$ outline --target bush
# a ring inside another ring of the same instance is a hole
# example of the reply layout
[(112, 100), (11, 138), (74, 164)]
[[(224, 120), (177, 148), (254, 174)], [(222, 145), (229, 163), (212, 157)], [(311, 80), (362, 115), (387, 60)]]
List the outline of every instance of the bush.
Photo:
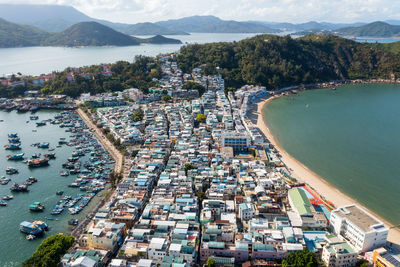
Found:
[(60, 259), (74, 243), (74, 236), (69, 236), (57, 234), (58, 235), (53, 235), (45, 239), (39, 246), (32, 256), (22, 263), (22, 267), (56, 267), (60, 260)]
[(296, 267), (300, 266), (309, 267), (317, 267), (319, 266), (317, 258), (315, 254), (307, 249), (305, 249), (301, 251), (291, 252), (283, 259), (282, 263), (282, 267)]

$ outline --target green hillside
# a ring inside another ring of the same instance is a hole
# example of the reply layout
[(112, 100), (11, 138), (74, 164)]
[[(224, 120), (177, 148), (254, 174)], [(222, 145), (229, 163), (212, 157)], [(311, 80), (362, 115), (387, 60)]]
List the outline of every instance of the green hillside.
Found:
[(50, 36), (50, 34), (37, 28), (30, 26), (16, 24), (12, 23), (0, 18), (0, 48), (17, 47), (35, 46), (39, 45), (42, 41)]
[(395, 25), (391, 25), (387, 23), (378, 21), (379, 22), (375, 22), (358, 27), (349, 27), (338, 29), (337, 32), (343, 35), (356, 36), (361, 36), (382, 37), (388, 37), (399, 36), (400, 34), (400, 26)]
[(369, 45), (356, 42), (332, 35), (310, 35), (297, 39), (293, 39), (289, 36), (283, 37), (268, 35), (261, 35), (253, 38), (231, 43), (217, 43), (200, 45), (196, 44), (182, 47), (178, 56), (179, 66), (185, 71), (190, 71), (193, 67), (206, 63), (206, 73), (216, 73), (215, 67), (222, 67), (221, 73), (226, 80), (228, 86), (238, 87), (244, 84), (257, 84), (266, 86), (271, 89), (294, 85), (343, 79), (390, 77), (390, 73), (400, 74), (400, 57), (394, 55), (387, 51), (379, 49), (374, 49)]

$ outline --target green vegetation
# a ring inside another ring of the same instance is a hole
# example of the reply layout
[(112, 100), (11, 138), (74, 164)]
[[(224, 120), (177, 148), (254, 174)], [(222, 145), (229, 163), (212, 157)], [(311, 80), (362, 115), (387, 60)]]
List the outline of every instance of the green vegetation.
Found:
[(319, 265), (316, 255), (312, 252), (306, 249), (303, 249), (305, 250), (294, 252), (290, 252), (282, 261), (282, 267), (318, 267)]
[(391, 25), (387, 23), (379, 21), (378, 21), (376, 22), (375, 22), (364, 25), (357, 27), (350, 27), (342, 28), (337, 30), (340, 34), (352, 36), (362, 36), (383, 37), (388, 37), (399, 36), (400, 34), (400, 26), (396, 25)]
[(158, 25), (154, 23), (146, 22), (144, 23), (139, 23), (131, 25), (129, 25), (122, 31), (126, 34), (133, 35), (189, 35), (188, 33), (181, 31), (175, 31)]
[(39, 246), (32, 256), (22, 263), (22, 267), (56, 267), (60, 260), (60, 259), (72, 245), (74, 242), (74, 236), (69, 236), (57, 234), (46, 238)]
[(383, 50), (371, 48), (371, 45), (360, 43), (332, 35), (316, 35), (312, 34), (298, 39), (293, 39), (289, 36), (284, 37), (269, 35), (260, 35), (253, 38), (231, 43), (214, 43), (201, 45), (195, 44), (182, 47), (178, 56), (179, 67), (185, 72), (190, 72), (193, 68), (206, 63), (205, 71), (207, 75), (217, 73), (216, 67), (219, 66), (227, 87), (239, 87), (245, 84), (263, 85), (270, 89), (275, 89), (295, 85), (329, 81), (341, 79), (374, 78), (390, 78), (391, 73), (400, 74), (400, 57)]
[(185, 175), (186, 175), (187, 177), (188, 173), (189, 170), (198, 169), (198, 167), (190, 163), (186, 163), (184, 166)]
[(37, 28), (29, 26), (12, 23), (0, 18), (0, 47), (13, 47), (30, 46), (34, 46), (39, 45), (41, 41), (49, 37), (50, 34)]
[(164, 102), (169, 102), (172, 98), (172, 97), (168, 95), (164, 95), (163, 94), (162, 99)]
[(206, 88), (202, 85), (198, 83), (194, 82), (190, 82), (190, 81), (188, 82), (183, 85), (183, 89), (190, 90), (198, 90), (200, 96), (205, 92)]
[(151, 80), (154, 78), (159, 78), (161, 72), (159, 63), (153, 58), (142, 56), (136, 56), (133, 63), (122, 61), (109, 65), (113, 75), (112, 77), (103, 76), (102, 72), (102, 68), (98, 66), (94, 66), (86, 67), (81, 70), (85, 73), (90, 73), (93, 77), (93, 79), (86, 79), (78, 74), (74, 75), (76, 81), (70, 82), (67, 79), (67, 75), (74, 70), (70, 68), (56, 74), (55, 78), (45, 84), (42, 89), (42, 93), (47, 94), (64, 94), (72, 97), (76, 97), (83, 93), (90, 93), (94, 94), (106, 92), (121, 91), (125, 89), (134, 87), (142, 90), (146, 93), (148, 92), (148, 88), (157, 85)]
[(122, 182), (123, 175), (120, 173), (116, 173), (115, 171), (111, 171), (109, 174), (111, 184), (113, 188), (119, 183), (120, 183), (121, 180)]
[(136, 112), (131, 116), (133, 121), (136, 122), (142, 121), (144, 116), (144, 114), (142, 110), (139, 110)]
[(206, 116), (203, 114), (199, 113), (198, 115), (197, 113), (196, 120), (196, 121), (200, 123), (204, 123), (206, 120)]
[(215, 267), (215, 260), (211, 257), (207, 259), (206, 264), (208, 267)]
[(154, 37), (146, 39), (141, 39), (124, 34), (102, 24), (93, 21), (89, 22), (82, 22), (75, 24), (59, 33), (49, 33), (33, 27), (12, 23), (2, 19), (0, 19), (0, 47), (40, 46), (105, 46), (109, 45), (118, 46), (123, 46), (138, 45), (142, 43), (161, 44), (180, 44), (181, 40), (171, 39), (158, 35)]

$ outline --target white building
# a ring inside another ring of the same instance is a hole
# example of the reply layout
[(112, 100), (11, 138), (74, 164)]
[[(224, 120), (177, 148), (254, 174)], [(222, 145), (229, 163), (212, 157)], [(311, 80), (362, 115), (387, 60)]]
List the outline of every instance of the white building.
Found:
[(239, 215), (241, 219), (246, 221), (250, 220), (254, 217), (255, 213), (254, 205), (250, 203), (243, 203), (239, 204)]
[(158, 263), (161, 263), (165, 255), (166, 257), (167, 253), (167, 241), (163, 238), (152, 238), (148, 248), (148, 259), (152, 260)]
[(331, 267), (352, 267), (356, 265), (357, 259), (357, 252), (353, 250), (350, 245), (346, 242), (341, 240), (336, 236), (330, 236), (326, 237), (327, 243), (323, 248), (322, 255), (322, 260), (326, 266)]
[(378, 219), (356, 205), (354, 204), (339, 208), (331, 212), (330, 225), (334, 233), (343, 237), (353, 246), (358, 253), (363, 252), (370, 251), (385, 245), (387, 240), (389, 229), (380, 221)]
[(234, 151), (244, 151), (248, 150), (248, 149), (251, 144), (251, 137), (247, 134), (239, 134), (235, 132), (226, 132), (221, 135), (221, 147), (232, 147)]

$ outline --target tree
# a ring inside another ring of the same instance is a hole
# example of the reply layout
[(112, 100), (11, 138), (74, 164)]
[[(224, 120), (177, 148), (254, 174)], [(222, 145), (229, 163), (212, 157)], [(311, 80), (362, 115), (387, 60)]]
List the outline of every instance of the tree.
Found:
[(215, 260), (211, 257), (207, 259), (206, 264), (208, 267), (215, 267)]
[(162, 98), (163, 101), (166, 102), (170, 101), (172, 98), (171, 96), (167, 95), (163, 95)]
[(198, 167), (190, 163), (186, 163), (184, 166), (185, 174), (187, 176), (189, 170), (196, 169), (198, 169)]
[(282, 261), (282, 267), (317, 267), (319, 266), (317, 258), (315, 254), (307, 249), (303, 249), (302, 251), (290, 252)]
[(202, 85), (198, 83), (189, 81), (190, 82), (186, 82), (183, 86), (183, 89), (190, 90), (198, 90), (200, 96), (205, 92), (206, 88)]
[(134, 122), (138, 122), (143, 120), (144, 114), (142, 110), (138, 110), (138, 111), (134, 113), (131, 117)]
[(197, 113), (196, 120), (196, 121), (200, 123), (204, 123), (206, 120), (206, 116), (203, 114), (199, 113), (198, 115)]
[(65, 235), (57, 234), (58, 235), (53, 235), (45, 239), (39, 246), (32, 256), (22, 263), (22, 267), (56, 267), (60, 261), (60, 259), (73, 244), (74, 242), (74, 237)]

